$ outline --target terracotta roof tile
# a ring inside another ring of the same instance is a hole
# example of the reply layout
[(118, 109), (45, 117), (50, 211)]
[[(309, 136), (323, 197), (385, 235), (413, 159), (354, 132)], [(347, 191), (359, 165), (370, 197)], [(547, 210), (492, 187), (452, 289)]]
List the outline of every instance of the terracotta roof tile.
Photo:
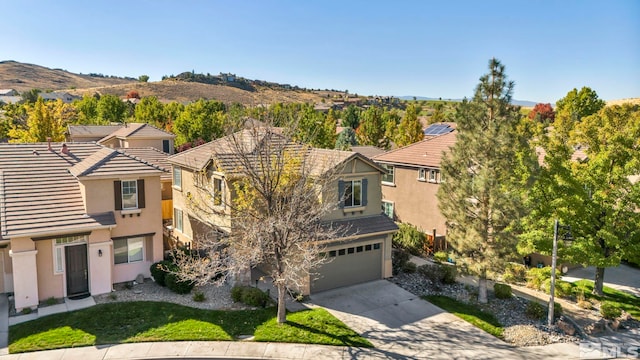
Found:
[(145, 161), (159, 168), (165, 170), (161, 176), (161, 180), (171, 180), (172, 176), (171, 175), (172, 168), (167, 159), (170, 155), (153, 147), (147, 147), (143, 148), (122, 148), (118, 150), (137, 158), (142, 161)]
[(439, 168), (443, 153), (455, 144), (456, 132), (453, 132), (428, 138), (413, 144), (378, 155), (373, 158), (374, 161), (382, 163), (398, 164), (410, 166), (423, 167), (430, 167)]
[(120, 149), (116, 150), (108, 148), (102, 148), (77, 164), (69, 168), (69, 172), (76, 178), (85, 177), (117, 177), (120, 175), (148, 175), (159, 174), (166, 171), (146, 161), (127, 154)]

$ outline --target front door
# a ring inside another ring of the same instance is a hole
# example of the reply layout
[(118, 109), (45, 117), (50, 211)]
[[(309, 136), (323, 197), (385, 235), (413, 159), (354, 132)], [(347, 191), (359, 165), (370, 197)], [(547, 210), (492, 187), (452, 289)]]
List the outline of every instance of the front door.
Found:
[(66, 246), (65, 249), (66, 276), (67, 284), (67, 295), (68, 297), (86, 294), (89, 292), (88, 281), (87, 244), (82, 244), (80, 245)]

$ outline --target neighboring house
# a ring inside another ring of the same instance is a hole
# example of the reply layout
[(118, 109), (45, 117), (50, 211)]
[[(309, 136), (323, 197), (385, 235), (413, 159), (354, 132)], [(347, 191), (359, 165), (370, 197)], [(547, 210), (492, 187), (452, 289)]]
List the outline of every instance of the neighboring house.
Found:
[(69, 94), (70, 93), (62, 92), (50, 92), (48, 93), (39, 93), (38, 96), (40, 96), (43, 100), (48, 101), (52, 101), (61, 100), (65, 103), (69, 104), (73, 102), (74, 100), (81, 99), (81, 97)]
[(440, 165), (444, 152), (454, 145), (456, 136), (455, 132), (448, 132), (442, 135), (431, 136), (419, 142), (375, 156), (372, 159), (388, 171), (382, 178), (382, 205), (384, 213), (391, 218), (398, 221), (414, 225), (434, 238), (436, 250), (446, 246), (444, 239), (446, 235), (446, 219), (441, 213), (438, 206), (437, 192), (440, 184), (444, 179), (440, 170)]
[(14, 89), (0, 89), (0, 96), (18, 96), (20, 95), (18, 91)]
[(68, 125), (66, 136), (66, 142), (96, 142), (102, 139), (120, 129), (124, 125)]
[[(338, 170), (340, 176), (333, 185), (334, 194), (323, 194), (322, 199), (342, 199), (337, 207), (323, 219), (329, 224), (343, 226), (347, 231), (341, 238), (328, 240), (326, 253), (333, 260), (317, 269), (318, 276), (309, 276), (305, 288), (299, 290), (305, 294), (392, 276), (391, 259), (391, 237), (397, 230), (395, 223), (381, 213), (381, 190), (380, 181), (384, 170), (369, 159), (355, 152), (308, 148), (301, 152), (311, 158), (317, 166), (315, 176), (321, 176), (320, 167), (327, 167)], [(173, 235), (179, 242), (196, 245), (200, 236), (223, 236), (233, 231), (231, 208), (227, 205), (234, 202), (233, 183), (238, 177), (235, 148), (231, 145), (228, 136), (169, 157), (168, 161), (173, 165), (173, 184), (174, 218)], [(257, 151), (269, 141), (255, 141), (248, 129), (236, 134), (246, 146), (247, 154)], [(193, 209), (191, 198), (208, 198), (218, 213), (203, 214)], [(212, 193), (202, 194), (203, 190), (195, 184), (209, 184)], [(270, 141), (288, 141), (279, 135), (272, 134), (275, 138)], [(206, 224), (215, 224), (214, 230)]]
[(97, 141), (98, 143), (108, 147), (115, 148), (148, 147), (153, 147), (169, 154), (174, 154), (174, 141), (175, 135), (159, 129), (151, 125), (143, 123), (130, 123), (122, 126), (112, 133)]
[(0, 271), (0, 292), (13, 292), (16, 311), (35, 307), (45, 299), (103, 294), (111, 291), (113, 284), (133, 280), (140, 274), (148, 278), (150, 264), (163, 259), (161, 200), (161, 178), (167, 171), (125, 153), (96, 144), (85, 143), (57, 144), (36, 143), (32, 144), (0, 144)]

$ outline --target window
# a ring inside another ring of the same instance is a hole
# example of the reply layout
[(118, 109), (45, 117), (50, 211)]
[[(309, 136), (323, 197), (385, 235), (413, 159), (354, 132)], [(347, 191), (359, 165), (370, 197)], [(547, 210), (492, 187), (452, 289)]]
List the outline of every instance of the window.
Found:
[(352, 248), (348, 248), (347, 251), (348, 254), (353, 254), (355, 252), (355, 248), (351, 247)]
[(114, 247), (114, 263), (117, 264), (129, 263), (138, 262), (143, 260), (143, 251), (144, 237), (134, 237), (132, 238), (122, 239), (118, 239), (113, 241)]
[(336, 257), (336, 251), (334, 250), (330, 251), (329, 252), (329, 257)]
[(439, 172), (440, 178), (440, 183), (442, 183), (446, 181), (444, 180), (445, 178), (442, 171)]
[(379, 250), (380, 248), (380, 243), (377, 243), (373, 245), (373, 249), (375, 250)]
[(361, 253), (359, 252), (363, 252), (363, 246), (359, 246), (357, 247), (356, 248), (356, 252)]
[(365, 251), (370, 251), (372, 250), (372, 246), (370, 243), (369, 245), (365, 245)]
[(380, 166), (387, 171), (386, 172), (386, 173), (382, 175), (382, 183), (393, 184), (394, 184), (394, 166), (392, 165), (386, 165), (384, 164)]
[(114, 181), (114, 190), (115, 208), (116, 210), (135, 209), (141, 209), (145, 207), (145, 195), (144, 180), (142, 179), (136, 180)]
[(134, 209), (138, 207), (137, 204), (138, 200), (137, 193), (137, 181), (133, 180), (128, 181), (121, 181), (122, 187), (122, 209)]
[(338, 182), (339, 200), (340, 198), (339, 207), (342, 208), (367, 206), (367, 185), (368, 181), (366, 178), (361, 180), (345, 180), (347, 181), (339, 180)]
[(181, 189), (182, 188), (181, 183), (181, 168), (176, 166), (174, 166), (173, 169), (173, 186), (179, 189)]
[(215, 206), (219, 206), (223, 205), (223, 188), (224, 184), (222, 179), (217, 178), (213, 178), (212, 183), (213, 181), (213, 205)]
[(183, 214), (181, 209), (174, 208), (174, 228), (181, 232), (183, 232)]
[(163, 152), (167, 153), (171, 153), (170, 148), (170, 141), (166, 139), (163, 139), (162, 142)]
[(436, 181), (437, 175), (437, 170), (433, 170), (433, 169), (429, 171), (429, 182), (435, 183), (437, 180)]
[(423, 168), (420, 168), (419, 171), (418, 176), (418, 180), (423, 181), (427, 180), (426, 179), (426, 175), (427, 169)]
[(338, 255), (340, 256), (345, 255), (346, 251), (345, 249), (339, 249), (338, 251)]
[(392, 219), (394, 218), (394, 203), (392, 202), (383, 200), (382, 203), (382, 210), (385, 215)]

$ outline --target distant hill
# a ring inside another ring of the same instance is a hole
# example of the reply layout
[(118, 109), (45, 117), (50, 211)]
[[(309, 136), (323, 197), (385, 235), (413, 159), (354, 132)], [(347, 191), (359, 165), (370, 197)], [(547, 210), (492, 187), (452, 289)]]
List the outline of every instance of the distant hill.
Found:
[[(526, 107), (534, 107), (537, 103), (537, 102), (522, 100), (513, 99), (511, 104)], [(416, 96), (415, 97), (416, 100), (427, 100), (434, 101), (432, 100), (450, 101), (459, 102), (463, 100), (461, 99), (454, 99), (436, 98)], [(399, 99), (404, 100), (413, 100), (415, 96), (400, 96)]]
[(27, 91), (36, 88), (43, 91), (54, 90), (67, 90), (75, 88), (84, 88), (135, 83), (137, 79), (116, 77), (106, 77), (101, 74), (76, 74), (60, 69), (52, 69), (37, 65), (22, 63), (14, 61), (0, 61), (0, 88), (4, 89), (11, 88), (21, 92)]

